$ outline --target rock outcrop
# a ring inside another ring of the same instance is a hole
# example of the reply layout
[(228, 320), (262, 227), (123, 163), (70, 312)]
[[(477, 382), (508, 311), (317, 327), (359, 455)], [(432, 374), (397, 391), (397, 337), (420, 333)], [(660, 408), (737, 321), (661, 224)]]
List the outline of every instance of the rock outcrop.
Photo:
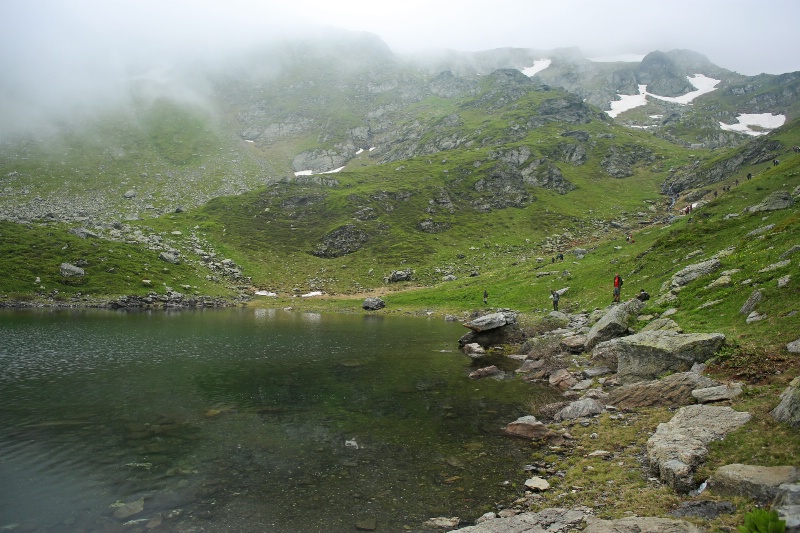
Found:
[(628, 333), (629, 326), (628, 322), (631, 316), (635, 316), (644, 306), (644, 302), (634, 299), (618, 305), (612, 305), (598, 322), (594, 324), (586, 335), (585, 349), (590, 350), (601, 342), (625, 335)]
[(681, 406), (693, 404), (695, 400), (692, 394), (694, 390), (719, 385), (719, 382), (701, 375), (695, 372), (682, 372), (669, 375), (661, 379), (640, 382), (622, 386), (611, 391), (608, 402), (617, 407), (627, 408), (661, 406)]
[(800, 482), (800, 468), (793, 466), (782, 466), (768, 467), (739, 464), (730, 464), (718, 468), (708, 481), (708, 488), (716, 494), (730, 497), (735, 496), (748, 497), (760, 504), (764, 505), (772, 502), (778, 494), (778, 490), (781, 485)]
[(780, 397), (780, 403), (770, 413), (774, 419), (796, 428), (800, 428), (800, 376), (796, 377), (782, 393)]

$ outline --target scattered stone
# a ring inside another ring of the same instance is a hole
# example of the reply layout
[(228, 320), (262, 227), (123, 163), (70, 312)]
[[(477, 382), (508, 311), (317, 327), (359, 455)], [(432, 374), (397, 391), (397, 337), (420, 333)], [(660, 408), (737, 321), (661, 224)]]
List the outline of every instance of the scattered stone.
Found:
[(383, 300), (377, 297), (367, 297), (362, 304), (362, 307), (364, 310), (373, 311), (379, 310), (384, 308), (386, 304)]
[(783, 288), (785, 287), (789, 284), (791, 279), (791, 275), (787, 275), (778, 279), (777, 283), (778, 287), (779, 288)]
[(462, 351), (468, 356), (472, 358), (478, 358), (482, 357), (486, 355), (484, 348), (478, 343), (471, 343), (463, 346)]
[(576, 335), (572, 335), (565, 337), (561, 340), (561, 347), (566, 351), (572, 353), (581, 353), (584, 351), (587, 338), (586, 335), (578, 334)]
[(556, 421), (571, 420), (589, 417), (602, 413), (604, 409), (604, 405), (592, 398), (584, 398), (582, 399), (571, 403), (555, 414), (554, 418)]
[(669, 318), (662, 318), (664, 317), (656, 319), (644, 326), (640, 332), (649, 331), (672, 331), (678, 333), (683, 333), (682, 328), (673, 320)]
[(592, 510), (585, 508), (574, 508), (570, 509), (560, 508), (547, 508), (535, 513), (531, 512), (520, 513), (514, 516), (485, 521), (483, 523), (456, 530), (460, 533), (522, 533), (529, 532), (568, 533), (579, 528)]
[(682, 372), (669, 375), (661, 379), (625, 385), (612, 391), (609, 397), (609, 402), (618, 407), (630, 408), (658, 406), (680, 406), (694, 404), (693, 390), (717, 386), (719, 382), (701, 375), (695, 372)]
[(547, 439), (556, 435), (556, 433), (539, 421), (533, 415), (527, 415), (519, 418), (513, 422), (509, 423), (503, 430), (506, 435), (523, 438), (531, 440), (536, 440)]
[(586, 369), (581, 371), (581, 376), (585, 379), (595, 378), (613, 373), (613, 370), (611, 368), (604, 366), (599, 366)]
[(792, 380), (788, 387), (780, 394), (780, 402), (770, 413), (773, 418), (778, 421), (800, 429), (800, 375)]
[(699, 500), (697, 501), (686, 501), (681, 503), (678, 508), (671, 512), (670, 514), (677, 517), (694, 517), (703, 518), (708, 520), (712, 520), (723, 514), (731, 514), (735, 513), (736, 509), (732, 503), (728, 501)]
[(794, 202), (791, 194), (786, 191), (775, 191), (769, 195), (759, 204), (745, 208), (745, 212), (760, 212), (785, 209), (791, 207)]
[(546, 491), (551, 487), (548, 481), (540, 477), (533, 477), (526, 480), (525, 483), (526, 488), (538, 492)]
[(457, 527), (460, 522), (460, 518), (456, 517), (436, 517), (430, 519), (423, 523), (423, 527), (435, 529), (451, 530)]
[(784, 466), (768, 467), (738, 464), (731, 464), (720, 467), (711, 477), (708, 481), (708, 488), (717, 494), (728, 496), (739, 496), (751, 498), (761, 504), (771, 503), (777, 496), (779, 486), (786, 483), (795, 483), (800, 481), (800, 469), (794, 466)]
[(707, 289), (711, 289), (719, 287), (724, 287), (729, 286), (732, 282), (732, 278), (726, 275), (722, 275), (704, 288)]
[(794, 245), (780, 256), (779, 259), (783, 259), (799, 251), (800, 251), (800, 245)]
[(534, 360), (530, 359), (525, 361), (520, 368), (515, 371), (518, 373), (529, 373), (538, 370), (542, 369), (544, 366), (544, 360)]
[(743, 391), (741, 383), (730, 383), (728, 384), (705, 388), (696, 389), (691, 392), (692, 396), (700, 403), (707, 403), (725, 400), (730, 400), (741, 395)]
[(178, 264), (181, 262), (179, 253), (172, 251), (164, 251), (159, 254), (159, 259), (168, 263), (173, 264)]
[(127, 190), (123, 195), (124, 198), (128, 199), (132, 199), (136, 197), (137, 196), (137, 192), (134, 190)]
[(498, 366), (493, 365), (485, 367), (472, 372), (469, 374), (469, 378), (474, 379), (479, 379), (492, 376), (495, 376), (504, 372), (497, 367)]
[(770, 225), (763, 226), (752, 231), (745, 235), (746, 238), (751, 238), (762, 234), (772, 230), (775, 226), (774, 224), (768, 224)]
[(558, 369), (549, 375), (549, 384), (554, 387), (564, 390), (568, 389), (577, 383), (577, 379), (566, 369)]
[(774, 263), (763, 268), (758, 271), (760, 273), (765, 273), (780, 269), (790, 265), (792, 260), (785, 260)]
[(800, 353), (800, 339), (791, 342), (786, 345), (786, 349), (791, 353)]
[(721, 262), (716, 257), (707, 261), (687, 266), (683, 269), (675, 274), (673, 276), (667, 287), (663, 289), (671, 288), (673, 289), (681, 287), (698, 278), (709, 274), (721, 268)]
[(590, 388), (594, 382), (594, 379), (588, 378), (589, 379), (584, 379), (578, 382), (570, 388), (570, 390), (577, 391), (582, 391)]
[(748, 324), (766, 319), (767, 315), (766, 314), (762, 314), (757, 311), (752, 311), (746, 318), (746, 323)]
[(121, 520), (124, 520), (141, 512), (144, 510), (144, 499), (143, 497), (134, 501), (127, 503), (120, 507), (115, 510), (113, 514), (114, 518)]
[(746, 412), (739, 412), (725, 406), (692, 405), (681, 407), (669, 422), (659, 424), (654, 435), (647, 440), (647, 452), (651, 470), (654, 474), (678, 492), (686, 493), (694, 489), (694, 471), (704, 460), (708, 452), (706, 446), (709, 442), (722, 439), (727, 434), (748, 422), (752, 416)]
[(362, 531), (373, 531), (377, 529), (377, 521), (375, 517), (368, 517), (358, 521), (355, 525), (356, 529)]
[(60, 268), (60, 273), (62, 277), (68, 278), (77, 277), (81, 277), (85, 276), (85, 270), (77, 266), (73, 265), (69, 263), (61, 263)]

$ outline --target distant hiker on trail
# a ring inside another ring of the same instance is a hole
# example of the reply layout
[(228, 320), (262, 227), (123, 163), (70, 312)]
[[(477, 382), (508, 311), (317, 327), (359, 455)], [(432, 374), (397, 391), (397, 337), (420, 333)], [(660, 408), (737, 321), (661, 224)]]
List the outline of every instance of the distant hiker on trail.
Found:
[(748, 173), (747, 175), (747, 179), (748, 181), (751, 180), (752, 176), (752, 173)]
[(613, 302), (620, 302), (621, 288), (623, 284), (623, 281), (619, 274), (617, 273), (614, 278), (613, 283)]
[(558, 253), (557, 258), (559, 261), (563, 261), (564, 259), (563, 253)]
[(483, 301), (484, 305), (486, 305), (488, 301), (488, 294), (487, 290), (484, 290), (483, 295)]
[(641, 289), (639, 294), (635, 297), (639, 300), (643, 302), (650, 299), (650, 295), (643, 289)]
[(553, 301), (553, 309), (554, 311), (558, 311), (558, 305), (560, 297), (560, 295), (557, 291), (553, 290), (551, 290), (551, 297)]

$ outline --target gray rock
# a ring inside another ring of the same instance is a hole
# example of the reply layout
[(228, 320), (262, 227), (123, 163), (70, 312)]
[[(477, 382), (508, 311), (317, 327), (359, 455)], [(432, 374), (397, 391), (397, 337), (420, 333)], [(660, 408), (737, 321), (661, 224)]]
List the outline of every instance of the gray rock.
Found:
[(605, 520), (591, 516), (586, 519), (588, 525), (583, 531), (583, 533), (702, 533), (702, 530), (687, 521), (672, 519), (648, 517), (631, 517), (614, 520)]
[(497, 367), (498, 366), (493, 365), (473, 371), (469, 374), (469, 378), (474, 379), (481, 379), (487, 377), (495, 376), (503, 373), (504, 372)]
[(549, 375), (549, 384), (554, 387), (564, 390), (568, 389), (577, 383), (577, 379), (566, 369), (558, 369)]
[(770, 413), (773, 418), (778, 421), (789, 425), (796, 428), (800, 428), (800, 375), (792, 380), (788, 387), (784, 390), (780, 396), (780, 403)]
[(786, 533), (796, 533), (800, 532), (800, 483), (781, 484), (777, 490), (777, 495), (772, 505), (772, 509), (776, 511), (781, 519), (786, 522)]
[(681, 334), (667, 331), (647, 331), (601, 343), (596, 349), (605, 359), (617, 359), (619, 381), (623, 384), (627, 384), (654, 379), (668, 372), (684, 372), (690, 370), (693, 364), (704, 362), (713, 356), (725, 343), (725, 335), (718, 333), (709, 334), (703, 333)]
[(137, 192), (134, 190), (127, 190), (123, 195), (124, 198), (128, 199), (132, 199), (136, 197), (137, 196)]
[(704, 460), (708, 452), (706, 445), (712, 441), (721, 439), (730, 432), (747, 423), (751, 417), (749, 413), (736, 411), (728, 407), (701, 405), (690, 405), (679, 409), (669, 422), (658, 425), (655, 433), (647, 440), (647, 453), (651, 470), (676, 491), (685, 493), (695, 488), (693, 477), (694, 471)]
[(73, 277), (81, 277), (85, 276), (85, 270), (69, 263), (61, 263), (60, 268), (60, 273), (62, 277), (70, 278)]
[(554, 418), (556, 421), (571, 420), (582, 418), (590, 417), (594, 415), (601, 414), (604, 410), (604, 405), (592, 398), (585, 398), (571, 403), (555, 414)]
[(375, 297), (367, 297), (362, 304), (362, 309), (372, 311), (383, 309), (385, 307), (385, 303), (382, 299)]
[(386, 280), (388, 282), (392, 282), (411, 281), (413, 276), (412, 271), (407, 269), (408, 270), (396, 270), (391, 273)]
[(791, 353), (800, 353), (800, 339), (791, 342), (786, 345), (786, 349)]
[(740, 314), (749, 315), (754, 309), (757, 304), (762, 300), (763, 296), (761, 292), (756, 288), (751, 294), (743, 305), (739, 312)]
[(735, 513), (736, 509), (732, 503), (727, 501), (699, 500), (697, 501), (686, 501), (681, 503), (678, 508), (670, 513), (672, 516), (681, 517), (694, 517), (703, 518), (708, 520), (712, 520), (723, 514), (731, 514)]
[(760, 203), (746, 208), (745, 212), (759, 212), (786, 209), (793, 205), (794, 201), (790, 193), (786, 191), (775, 191), (769, 195)]
[(566, 351), (573, 353), (580, 353), (584, 351), (586, 340), (587, 339), (585, 335), (577, 334), (579, 335), (572, 335), (565, 337), (561, 340), (561, 347)]
[(525, 487), (536, 492), (541, 492), (549, 489), (550, 485), (548, 481), (540, 477), (535, 476), (526, 480), (525, 483)]
[(618, 407), (625, 407), (629, 408), (659, 406), (681, 406), (696, 403), (692, 393), (695, 389), (717, 386), (719, 382), (694, 372), (683, 372), (669, 375), (661, 379), (640, 382), (622, 386), (611, 391), (608, 403)]
[(521, 417), (507, 425), (503, 430), (506, 435), (533, 440), (547, 439), (556, 435), (551, 429), (531, 415)]
[(480, 344), (476, 343), (470, 343), (462, 346), (462, 351), (468, 356), (474, 358), (479, 358), (485, 356), (486, 353), (484, 349)]
[(728, 496), (739, 496), (751, 498), (761, 504), (771, 503), (776, 497), (778, 493), (778, 487), (783, 484), (795, 483), (800, 481), (800, 469), (794, 466), (784, 466), (768, 467), (738, 464), (728, 464), (717, 469), (708, 481), (708, 488), (717, 494)]
[(611, 374), (614, 372), (611, 368), (604, 366), (594, 367), (582, 370), (580, 375), (585, 379), (589, 379), (599, 377), (605, 375)]
[(476, 332), (481, 332), (497, 328), (516, 323), (516, 314), (509, 312), (499, 312), (483, 316), (464, 324), (464, 326)]
[(522, 513), (514, 516), (489, 520), (477, 525), (458, 529), (458, 533), (536, 533), (540, 532), (557, 533), (565, 533), (575, 530), (580, 527), (588, 515), (589, 510), (554, 508), (547, 508), (535, 513), (531, 512)]
[(698, 278), (709, 274), (721, 268), (721, 263), (718, 259), (714, 258), (707, 261), (691, 265), (674, 274), (669, 284), (670, 288), (674, 289), (685, 285)]
[(699, 403), (707, 403), (724, 400), (730, 400), (742, 394), (743, 391), (741, 383), (730, 383), (728, 384), (715, 386), (713, 387), (701, 388), (693, 390), (691, 394)]
[(628, 333), (628, 321), (631, 316), (636, 316), (644, 306), (644, 302), (634, 299), (623, 303), (611, 306), (599, 321), (592, 326), (586, 337), (586, 342), (585, 349), (590, 350), (599, 343), (605, 341), (624, 335)]
[(176, 252), (168, 251), (164, 251), (159, 254), (159, 259), (168, 263), (173, 264), (178, 264), (181, 262), (180, 255)]

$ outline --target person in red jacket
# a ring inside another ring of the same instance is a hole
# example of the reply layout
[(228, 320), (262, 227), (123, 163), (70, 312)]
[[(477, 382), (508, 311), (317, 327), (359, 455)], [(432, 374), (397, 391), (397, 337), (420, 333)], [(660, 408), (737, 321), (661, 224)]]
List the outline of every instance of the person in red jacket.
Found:
[(613, 302), (620, 302), (621, 288), (623, 284), (623, 280), (618, 273), (616, 273), (613, 282)]

